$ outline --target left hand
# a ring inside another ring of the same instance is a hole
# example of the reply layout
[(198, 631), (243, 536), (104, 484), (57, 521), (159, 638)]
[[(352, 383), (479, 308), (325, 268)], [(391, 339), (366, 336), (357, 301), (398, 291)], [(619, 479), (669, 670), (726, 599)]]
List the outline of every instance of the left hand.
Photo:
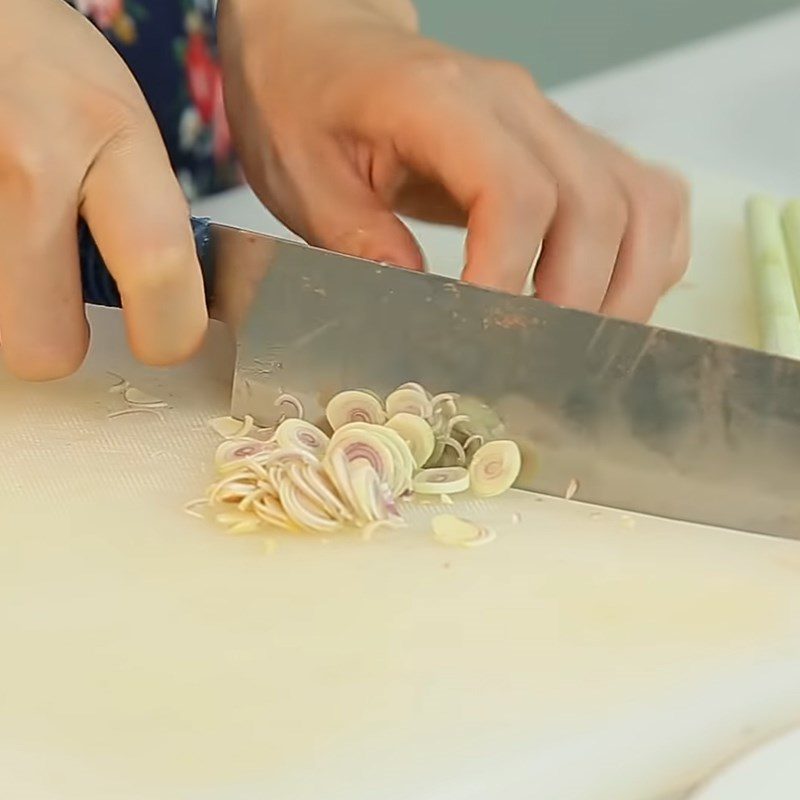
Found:
[(680, 177), (636, 159), (554, 107), (522, 68), (465, 54), (419, 36), (410, 0), (220, 0), (219, 32), (227, 108), (235, 143), (247, 177), (259, 197), (286, 225), (314, 245), (414, 269), (424, 268), (419, 246), (395, 213), (468, 226), (465, 280), (492, 288), (519, 293), (541, 246), (535, 277), (537, 296), (551, 302), (637, 320), (647, 320), (661, 295), (684, 275), (689, 253), (688, 191)]

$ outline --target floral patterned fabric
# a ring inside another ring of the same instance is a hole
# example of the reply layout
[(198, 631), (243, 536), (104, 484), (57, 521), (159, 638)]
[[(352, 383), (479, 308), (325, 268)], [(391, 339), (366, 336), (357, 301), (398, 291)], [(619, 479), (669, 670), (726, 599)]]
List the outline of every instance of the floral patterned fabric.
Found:
[(141, 86), (162, 132), (174, 168), (189, 199), (220, 191), (240, 182), (240, 174), (233, 154), (229, 130), (223, 105), (221, 76), (217, 58), (214, 25), (214, 0), (68, 0), (104, 33), (126, 62)]

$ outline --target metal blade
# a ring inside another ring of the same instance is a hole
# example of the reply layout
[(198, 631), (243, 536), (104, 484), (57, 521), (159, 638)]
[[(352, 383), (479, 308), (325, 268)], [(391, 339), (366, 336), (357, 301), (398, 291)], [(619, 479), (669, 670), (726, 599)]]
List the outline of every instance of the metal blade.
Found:
[(551, 306), (534, 299), (509, 296), (284, 242), (238, 232), (227, 235), (229, 267), (249, 289), (230, 293), (226, 318), (242, 323), (242, 305), (230, 302), (230, 297), (246, 297), (250, 312), (240, 330), (232, 412), (239, 417), (248, 412), (265, 425), (279, 414), (273, 403), (285, 391), (300, 398), (310, 419), (321, 418), (327, 400), (338, 390), (362, 387), (386, 394), (404, 381), (418, 381), (434, 392), (453, 391), (486, 405), (478, 415), (487, 429), (521, 443), (525, 463), (518, 487), (561, 496), (574, 479), (579, 485), (576, 499), (620, 509), (788, 538), (800, 538), (800, 366), (798, 362), (677, 333)]

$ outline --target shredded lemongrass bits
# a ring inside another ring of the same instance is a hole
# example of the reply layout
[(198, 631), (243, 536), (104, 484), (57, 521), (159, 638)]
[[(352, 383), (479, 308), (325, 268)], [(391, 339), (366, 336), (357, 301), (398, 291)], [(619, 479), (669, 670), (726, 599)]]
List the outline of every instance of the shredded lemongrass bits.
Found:
[(108, 419), (112, 419), (125, 416), (137, 414), (150, 414), (158, 417), (163, 423), (164, 417), (157, 409), (144, 406), (138, 407), (129, 408), (109, 413), (107, 416)]
[(128, 386), (123, 392), (124, 399), (129, 405), (134, 406), (148, 408), (165, 408), (169, 405), (163, 399), (147, 393), (132, 386)]

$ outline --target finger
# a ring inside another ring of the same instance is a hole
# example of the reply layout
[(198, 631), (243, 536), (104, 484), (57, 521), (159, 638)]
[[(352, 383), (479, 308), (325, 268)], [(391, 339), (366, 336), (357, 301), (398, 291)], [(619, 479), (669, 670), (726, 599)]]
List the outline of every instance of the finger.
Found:
[(541, 243), (553, 217), (556, 205), (556, 187), (551, 176), (516, 140), (506, 133), (499, 121), (476, 113), (458, 104), (436, 103), (417, 113), (412, 111), (397, 128), (396, 146), (403, 161), (415, 170), (438, 181), (444, 189), (467, 214), (467, 258), (463, 276), (465, 280), (485, 287), (516, 293), (521, 291)]
[(627, 222), (627, 208), (618, 187), (613, 182), (593, 180), (590, 187), (584, 187), (573, 192), (565, 191), (560, 197), (560, 206), (553, 225), (545, 241), (534, 276), (537, 297), (555, 304), (594, 312), (600, 308), (610, 282)]
[(95, 160), (84, 181), (81, 211), (107, 264), (119, 287), (131, 349), (140, 360), (155, 365), (171, 364), (185, 359), (197, 350), (208, 326), (203, 283), (186, 204), (154, 122), (148, 115), (143, 113), (107, 143)]
[(689, 239), (688, 207), (681, 189), (676, 185), (653, 179), (647, 179), (634, 185), (629, 194), (630, 209), (630, 224), (621, 248), (614, 274), (601, 310), (604, 314), (634, 321), (645, 321), (649, 319), (663, 294), (683, 276), (688, 261)]
[(58, 171), (58, 165), (46, 163), (32, 147), (17, 157), (3, 159), (3, 190), (0, 194), (0, 346), (5, 364), (13, 374), (27, 380), (46, 380), (60, 378), (75, 372), (82, 362), (88, 346), (88, 330), (82, 299), (76, 237), (77, 216), (74, 197), (69, 197), (67, 187), (76, 185)]
[(293, 221), (297, 233), (312, 244), (341, 253), (414, 270), (423, 270), (424, 258), (419, 245), (411, 232), (392, 211), (388, 204), (367, 184), (336, 147), (321, 147), (312, 160), (304, 158), (294, 165), (293, 184), (295, 197), (288, 202), (295, 208), (286, 216)]

